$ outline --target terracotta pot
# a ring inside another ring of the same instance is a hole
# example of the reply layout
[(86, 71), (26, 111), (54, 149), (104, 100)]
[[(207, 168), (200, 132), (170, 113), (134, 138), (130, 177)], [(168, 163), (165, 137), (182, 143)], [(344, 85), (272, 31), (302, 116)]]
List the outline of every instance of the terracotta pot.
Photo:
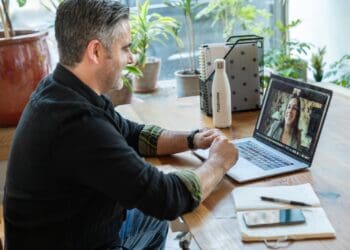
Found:
[(143, 73), (143, 77), (138, 78), (138, 77), (135, 78), (134, 85), (134, 91), (137, 92), (142, 93), (153, 92), (156, 88), (156, 84), (159, 76), (160, 68), (161, 63), (160, 58), (156, 58), (152, 57), (154, 58), (149, 58), (149, 60), (146, 64), (141, 70)]
[(48, 47), (46, 39), (47, 39), (48, 32), (22, 31), (16, 31), (16, 36), (5, 40), (3, 32), (0, 32), (0, 126), (7, 126), (16, 125), (26, 104), (28, 101), (31, 94), (35, 89), (41, 79), (49, 73), (50, 65), (50, 59)]

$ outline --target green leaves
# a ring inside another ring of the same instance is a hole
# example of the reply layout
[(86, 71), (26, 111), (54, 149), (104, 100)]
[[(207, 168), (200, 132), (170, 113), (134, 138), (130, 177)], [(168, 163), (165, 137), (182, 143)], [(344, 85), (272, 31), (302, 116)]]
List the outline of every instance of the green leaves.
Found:
[(40, 0), (41, 5), (46, 9), (51, 12), (54, 13), (56, 13), (56, 11), (60, 3), (64, 1), (65, 0)]
[(235, 35), (235, 31), (237, 28), (237, 26), (241, 26), (243, 30), (249, 31), (259, 35), (265, 34), (271, 34), (271, 32), (262, 24), (257, 25), (257, 18), (261, 17), (264, 18), (268, 18), (272, 15), (268, 11), (261, 9), (257, 8), (246, 0), (214, 0), (209, 3), (208, 6), (198, 13), (196, 17), (197, 19), (206, 16), (211, 16), (213, 20), (211, 25), (215, 25), (219, 21), (223, 24), (224, 28), (224, 38), (226, 39), (231, 36)]
[(142, 71), (140, 69), (133, 65), (127, 65), (125, 68), (125, 69), (127, 72), (127, 74), (131, 74), (135, 76), (139, 77), (143, 75)]
[(291, 23), (286, 25), (283, 25), (281, 21), (277, 21), (276, 25), (280, 32), (285, 33), (289, 31), (290, 29), (295, 27), (301, 23), (301, 20), (300, 19), (296, 19), (296, 20), (291, 21)]
[(342, 58), (330, 65), (330, 70), (325, 74), (325, 78), (326, 78), (330, 81), (338, 85), (345, 87), (350, 88), (350, 76), (349, 67), (348, 69), (350, 62), (350, 55), (344, 55)]
[(131, 51), (137, 55), (137, 65), (143, 67), (147, 60), (147, 49), (150, 43), (156, 41), (164, 44), (164, 41), (169, 39), (169, 37), (174, 38), (177, 42), (178, 38), (178, 31), (180, 27), (179, 23), (175, 19), (171, 17), (166, 17), (156, 13), (149, 14), (149, 7), (150, 1), (146, 0), (142, 5), (138, 0), (137, 5), (137, 11), (131, 13), (130, 18), (131, 30), (132, 42)]
[(281, 32), (281, 44), (284, 48), (287, 44), (287, 35), (290, 29), (295, 27), (301, 23), (301, 20), (299, 19), (298, 19), (291, 21), (291, 23), (286, 25), (284, 25), (281, 21), (277, 21), (276, 24), (277, 29)]
[[(197, 1), (191, 0), (167, 0), (163, 2), (168, 6), (178, 8), (182, 11), (185, 18), (185, 26), (184, 24), (186, 34), (189, 51), (189, 56), (188, 56), (190, 68), (190, 72), (194, 73), (196, 72), (195, 61), (195, 34), (193, 26), (193, 18), (194, 20), (193, 13), (194, 9), (199, 7), (203, 5), (203, 3), (198, 5)], [(179, 37), (176, 41), (177, 45), (181, 48), (183, 44), (180, 38)], [(183, 68), (184, 72), (187, 70)]]
[(277, 29), (281, 32), (280, 48), (272, 49), (266, 53), (264, 57), (265, 65), (283, 76), (292, 78), (297, 79), (301, 79), (306, 80), (307, 62), (301, 58), (307, 55), (311, 48), (311, 44), (303, 42), (295, 41), (286, 41), (286, 35), (290, 28), (292, 28), (300, 24), (302, 22), (298, 19), (285, 26), (279, 20), (276, 24)]
[(192, 0), (165, 0), (164, 3), (166, 5), (171, 7), (175, 7), (181, 9), (181, 10), (185, 16), (188, 16), (192, 17), (194, 9), (202, 5), (197, 3)]
[(317, 52), (318, 53), (313, 53), (311, 57), (311, 65), (315, 81), (318, 82), (322, 81), (324, 70), (325, 64), (323, 60), (324, 60), (324, 56), (326, 52), (326, 46), (322, 47), (324, 48), (319, 48)]
[(136, 66), (134, 65), (127, 65), (123, 71), (123, 75), (121, 79), (122, 79), (124, 87), (125, 85), (129, 91), (132, 92), (132, 78), (133, 76), (138, 77), (142, 77), (143, 75), (142, 71)]
[(26, 0), (17, 0), (18, 5), (21, 7), (22, 7), (26, 4)]

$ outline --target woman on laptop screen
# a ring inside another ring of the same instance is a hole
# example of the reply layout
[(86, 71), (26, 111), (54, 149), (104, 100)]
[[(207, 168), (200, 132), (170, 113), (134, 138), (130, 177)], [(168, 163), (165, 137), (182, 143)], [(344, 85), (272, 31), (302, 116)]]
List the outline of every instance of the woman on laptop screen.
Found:
[(298, 149), (300, 145), (300, 130), (298, 129), (298, 125), (300, 114), (300, 98), (294, 93), (289, 100), (286, 108), (284, 114), (284, 119), (281, 121), (277, 120), (273, 122), (267, 134), (269, 136), (281, 142), (294, 148)]

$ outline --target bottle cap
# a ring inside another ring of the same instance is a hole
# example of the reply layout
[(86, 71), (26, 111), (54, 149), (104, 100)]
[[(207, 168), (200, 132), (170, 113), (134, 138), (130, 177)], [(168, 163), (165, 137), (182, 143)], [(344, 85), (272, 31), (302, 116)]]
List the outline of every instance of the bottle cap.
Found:
[(220, 69), (224, 69), (225, 67), (225, 60), (223, 59), (216, 59), (215, 62), (215, 68)]

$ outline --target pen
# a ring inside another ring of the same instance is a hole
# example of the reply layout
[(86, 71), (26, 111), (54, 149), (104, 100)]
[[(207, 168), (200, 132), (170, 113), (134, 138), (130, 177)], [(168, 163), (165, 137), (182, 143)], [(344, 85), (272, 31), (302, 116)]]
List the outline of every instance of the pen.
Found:
[(299, 206), (312, 206), (312, 205), (307, 203), (291, 200), (283, 199), (279, 198), (275, 198), (271, 197), (261, 196), (261, 200), (273, 202), (277, 202), (287, 204)]

